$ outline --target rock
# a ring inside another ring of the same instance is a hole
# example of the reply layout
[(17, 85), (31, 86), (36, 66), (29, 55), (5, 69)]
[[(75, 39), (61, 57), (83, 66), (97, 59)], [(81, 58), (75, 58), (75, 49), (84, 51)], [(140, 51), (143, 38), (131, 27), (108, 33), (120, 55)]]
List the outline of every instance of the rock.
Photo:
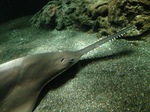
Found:
[(126, 26), (128, 24), (133, 24), (137, 25), (138, 29), (138, 31), (136, 31), (134, 35), (137, 36), (149, 31), (150, 29), (150, 14), (149, 16), (150, 12), (150, 4), (149, 0), (139, 1), (141, 0), (127, 0), (129, 1), (123, 0), (121, 1), (117, 0), (113, 0), (108, 6), (108, 20), (111, 25), (116, 26)]
[(133, 37), (139, 36), (146, 33), (150, 31), (150, 4), (149, 0), (142, 0), (144, 1), (136, 0), (121, 0), (123, 1), (117, 0), (105, 0), (107, 1), (97, 0), (92, 1), (90, 0), (76, 1), (66, 0), (62, 1), (58, 1), (52, 0), (54, 1), (51, 1), (43, 8), (31, 19), (32, 23), (38, 26), (42, 26), (46, 27), (55, 28), (58, 30), (61, 30), (67, 28), (74, 28), (74, 27), (82, 29), (85, 31), (89, 31), (97, 32), (99, 33), (99, 37), (108, 35), (114, 33), (118, 30), (124, 27), (134, 24), (137, 26), (137, 30), (131, 32), (126, 35), (126, 37)]

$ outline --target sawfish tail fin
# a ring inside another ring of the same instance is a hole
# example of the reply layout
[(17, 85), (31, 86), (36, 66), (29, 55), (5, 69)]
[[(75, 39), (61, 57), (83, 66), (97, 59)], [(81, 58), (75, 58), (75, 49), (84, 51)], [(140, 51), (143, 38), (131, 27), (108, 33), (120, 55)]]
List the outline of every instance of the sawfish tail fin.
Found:
[(131, 25), (133, 26), (129, 26), (123, 29), (112, 35), (108, 36), (107, 37), (100, 40), (82, 49), (78, 51), (81, 55), (82, 55), (96, 48), (109, 41), (111, 41), (120, 37), (121, 37), (129, 31), (137, 28), (136, 27), (135, 25)]

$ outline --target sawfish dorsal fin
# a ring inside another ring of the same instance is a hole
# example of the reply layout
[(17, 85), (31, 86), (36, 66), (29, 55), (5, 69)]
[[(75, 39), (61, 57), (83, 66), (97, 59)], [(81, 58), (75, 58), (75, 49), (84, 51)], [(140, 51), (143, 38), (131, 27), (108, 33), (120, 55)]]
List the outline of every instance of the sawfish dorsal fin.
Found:
[(121, 37), (129, 31), (133, 29), (136, 29), (136, 26), (134, 25), (132, 26), (130, 26), (123, 29), (112, 35), (106, 37), (88, 46), (78, 51), (79, 53), (79, 54), (83, 55), (88, 52), (96, 48), (109, 41), (111, 41), (120, 37)]

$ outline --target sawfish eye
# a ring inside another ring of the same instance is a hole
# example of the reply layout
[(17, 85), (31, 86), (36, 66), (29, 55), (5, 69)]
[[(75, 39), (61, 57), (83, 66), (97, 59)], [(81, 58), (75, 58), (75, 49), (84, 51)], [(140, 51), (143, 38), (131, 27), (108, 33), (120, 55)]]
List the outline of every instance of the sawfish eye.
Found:
[(62, 57), (61, 62), (65, 62), (65, 60), (67, 59), (63, 58)]
[(74, 62), (75, 60), (73, 58), (68, 61), (70, 62)]

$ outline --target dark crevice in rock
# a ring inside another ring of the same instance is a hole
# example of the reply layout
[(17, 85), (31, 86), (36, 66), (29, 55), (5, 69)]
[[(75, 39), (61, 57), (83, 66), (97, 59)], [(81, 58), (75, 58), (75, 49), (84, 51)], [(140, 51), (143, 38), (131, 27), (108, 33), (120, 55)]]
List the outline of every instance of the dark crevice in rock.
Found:
[(134, 6), (136, 6), (140, 3), (133, 1), (129, 3), (131, 4), (129, 5)]
[(136, 25), (138, 30), (142, 28), (143, 26), (143, 24), (141, 23), (137, 23)]
[(136, 14), (132, 12), (130, 12), (126, 14), (126, 16), (129, 22), (134, 20), (136, 16)]

